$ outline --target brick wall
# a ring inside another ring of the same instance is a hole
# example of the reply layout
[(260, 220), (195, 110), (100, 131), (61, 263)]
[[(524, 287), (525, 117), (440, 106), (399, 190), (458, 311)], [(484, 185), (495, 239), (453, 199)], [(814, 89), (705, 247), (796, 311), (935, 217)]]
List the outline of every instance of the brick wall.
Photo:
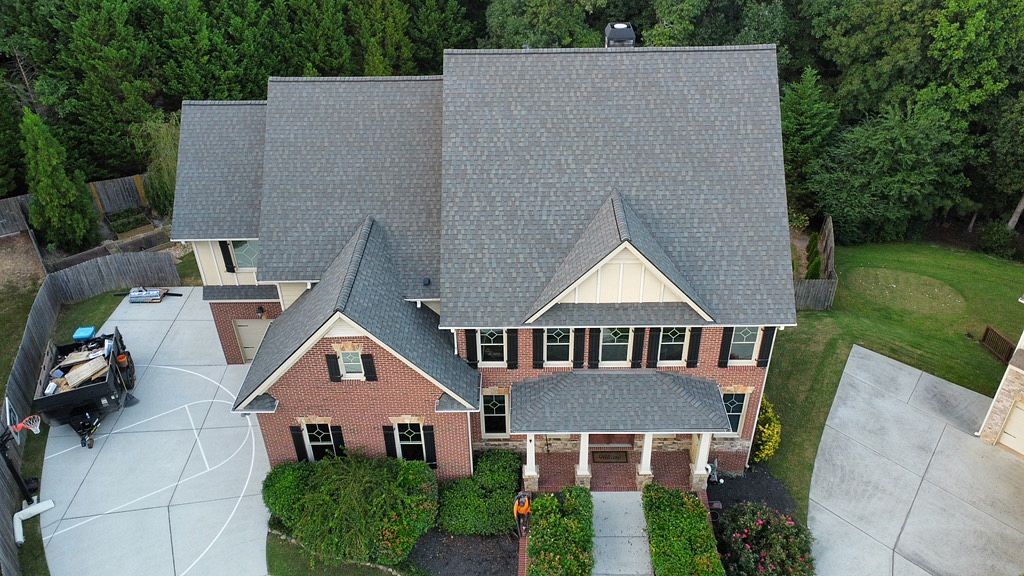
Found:
[[(438, 478), (442, 479), (466, 476), (471, 472), (470, 449), (466, 413), (435, 413), (435, 402), (442, 391), (406, 364), (365, 337), (325, 338), (308, 351), (271, 389), (280, 404), (275, 414), (259, 414), (259, 420), (271, 465), (297, 459), (289, 427), (298, 425), (299, 418), (312, 417), (331, 418), (331, 424), (341, 426), (347, 450), (361, 452), (377, 458), (385, 455), (383, 427), (392, 425), (390, 418), (413, 416), (422, 418), (423, 424), (434, 426)], [(324, 355), (335, 353), (331, 345), (336, 343), (358, 344), (363, 354), (373, 354), (379, 381), (369, 382), (353, 380), (330, 382)]]
[(210, 302), (210, 306), (224, 355), (228, 364), (242, 364), (243, 360), (232, 320), (257, 320), (257, 308), (261, 306), (265, 309), (263, 319), (276, 319), (281, 313), (281, 307), (278, 301), (255, 301), (251, 302)]

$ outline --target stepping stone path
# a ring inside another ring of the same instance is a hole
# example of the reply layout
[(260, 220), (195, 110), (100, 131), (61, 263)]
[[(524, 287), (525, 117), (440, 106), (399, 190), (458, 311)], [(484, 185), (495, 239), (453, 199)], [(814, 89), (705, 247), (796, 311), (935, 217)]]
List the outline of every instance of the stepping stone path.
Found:
[(653, 576), (653, 574), (640, 492), (593, 492), (594, 511), (593, 522), (594, 535), (593, 548), (595, 564), (592, 572), (593, 576), (627, 575), (632, 576)]

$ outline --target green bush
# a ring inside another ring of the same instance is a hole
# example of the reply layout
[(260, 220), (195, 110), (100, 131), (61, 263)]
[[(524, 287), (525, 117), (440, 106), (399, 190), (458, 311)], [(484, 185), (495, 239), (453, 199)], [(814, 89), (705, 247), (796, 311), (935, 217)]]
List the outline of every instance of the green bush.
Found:
[(1015, 244), (1016, 232), (1009, 230), (1002, 222), (994, 221), (985, 225), (982, 230), (978, 246), (981, 251), (1006, 259), (1012, 259), (1016, 253)]
[(264, 480), (262, 492), (264, 502), (271, 514), (279, 519), (286, 527), (298, 519), (301, 501), (308, 489), (308, 481), (313, 468), (308, 463), (300, 462), (292, 462), (279, 465), (271, 470)]
[(811, 536), (809, 531), (790, 517), (759, 503), (746, 502), (733, 506), (726, 511), (718, 525), (717, 535), (724, 565), (730, 576), (814, 576), (814, 567), (811, 552)]
[(150, 223), (149, 219), (138, 209), (129, 209), (118, 212), (109, 214), (106, 217), (110, 224), (112, 230), (116, 233), (123, 233)]
[(474, 469), (474, 477), (457, 480), (444, 486), (442, 491), (439, 519), (440, 525), (447, 533), (461, 535), (491, 535), (505, 533), (515, 529), (515, 522), (511, 511), (513, 498), (518, 488), (521, 461), (517, 453), (509, 451), (488, 451), (480, 455)]
[(527, 553), (529, 558), (528, 576), (589, 576), (593, 567), (592, 543), (593, 539), (593, 504), (589, 490), (579, 487), (566, 488), (561, 494), (562, 503), (553, 495), (538, 496), (533, 502), (531, 523)]
[(753, 457), (754, 462), (763, 462), (769, 460), (776, 452), (781, 444), (782, 424), (773, 406), (768, 400), (764, 399), (759, 414), (754, 438)]
[(800, 232), (806, 229), (809, 224), (809, 217), (804, 213), (790, 207), (788, 210), (788, 219), (790, 228), (795, 231)]
[(647, 526), (652, 565), (657, 576), (724, 576), (726, 572), (717, 552), (714, 534), (708, 522), (707, 511), (702, 502), (692, 494), (666, 488), (656, 484), (650, 484), (644, 487), (642, 499)]

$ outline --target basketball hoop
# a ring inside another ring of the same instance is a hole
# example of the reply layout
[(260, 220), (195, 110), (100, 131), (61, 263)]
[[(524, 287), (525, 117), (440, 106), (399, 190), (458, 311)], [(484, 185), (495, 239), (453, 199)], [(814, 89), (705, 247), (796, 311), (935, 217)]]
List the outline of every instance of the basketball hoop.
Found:
[(34, 434), (39, 434), (42, 420), (39, 415), (34, 414), (25, 418), (20, 422), (11, 426), (12, 431), (19, 432), (26, 429), (30, 430)]

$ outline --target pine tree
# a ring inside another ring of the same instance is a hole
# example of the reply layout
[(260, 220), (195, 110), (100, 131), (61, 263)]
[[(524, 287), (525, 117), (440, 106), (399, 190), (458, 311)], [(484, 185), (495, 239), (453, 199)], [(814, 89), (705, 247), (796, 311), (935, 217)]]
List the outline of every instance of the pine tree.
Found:
[(21, 138), (19, 123), (19, 108), (12, 92), (5, 85), (0, 85), (0, 198), (17, 194), (22, 185), (23, 177), (23, 156), (19, 145)]
[(150, 34), (153, 45), (158, 47), (160, 67), (158, 71), (160, 91), (164, 97), (164, 106), (177, 109), (182, 99), (225, 99), (228, 95), (222, 79), (223, 64), (217, 58), (216, 47), (223, 43), (218, 40), (219, 32), (215, 26), (211, 26), (210, 18), (201, 0), (155, 0), (160, 14), (154, 20), (160, 24)]
[(66, 152), (39, 116), (24, 108), (21, 126), (25, 158), (27, 188), (32, 196), (29, 213), (31, 225), (44, 236), (47, 242), (66, 250), (74, 250), (87, 246), (95, 240), (96, 216), (82, 176), (79, 172), (70, 178), (66, 169)]
[(408, 35), (409, 21), (409, 14), (406, 7), (401, 0), (354, 0), (350, 6), (349, 15), (359, 53), (362, 74), (369, 76), (396, 75), (409, 75), (415, 73), (412, 44)]
[(789, 207), (809, 215), (813, 213), (817, 204), (807, 189), (808, 168), (811, 162), (822, 156), (836, 133), (839, 121), (839, 110), (823, 94), (817, 72), (812, 68), (805, 68), (800, 80), (784, 87), (781, 103), (782, 130), (784, 147), (784, 157)]
[(442, 70), (444, 48), (465, 48), (471, 39), (472, 29), (465, 16), (465, 9), (455, 0), (421, 0), (414, 6), (412, 20), (409, 32), (414, 48), (414, 58), (421, 74), (440, 74)]

